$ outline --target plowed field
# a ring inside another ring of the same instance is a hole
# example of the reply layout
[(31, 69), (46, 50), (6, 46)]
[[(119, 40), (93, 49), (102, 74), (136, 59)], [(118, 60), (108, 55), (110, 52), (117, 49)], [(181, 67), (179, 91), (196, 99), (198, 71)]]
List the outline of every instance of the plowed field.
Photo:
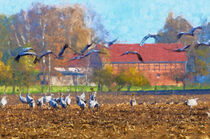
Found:
[[(130, 107), (129, 102), (131, 96), (127, 95), (101, 94), (97, 94), (97, 98), (100, 105), (100, 109), (91, 110), (87, 108), (83, 111), (75, 104), (75, 95), (74, 92), (71, 96), (72, 100), (72, 105), (65, 109), (60, 108), (55, 110), (52, 109), (47, 105), (42, 108), (29, 109), (29, 106), (25, 104), (21, 104), (17, 95), (11, 95), (7, 96), (8, 104), (5, 108), (0, 108), (0, 138), (76, 138), (133, 138), (139, 139), (144, 138), (187, 138), (204, 138), (208, 139), (210, 136), (210, 119), (208, 116), (207, 112), (210, 112), (210, 95), (199, 95), (193, 96), (189, 95), (185, 96), (179, 95), (158, 96), (152, 95), (142, 95), (136, 96), (136, 98), (138, 105), (134, 107)], [(189, 98), (199, 98), (198, 102), (198, 106), (193, 107), (192, 109), (182, 103)], [(31, 96), (36, 99), (39, 98), (42, 94), (37, 94)], [(89, 99), (89, 94), (85, 96)]]

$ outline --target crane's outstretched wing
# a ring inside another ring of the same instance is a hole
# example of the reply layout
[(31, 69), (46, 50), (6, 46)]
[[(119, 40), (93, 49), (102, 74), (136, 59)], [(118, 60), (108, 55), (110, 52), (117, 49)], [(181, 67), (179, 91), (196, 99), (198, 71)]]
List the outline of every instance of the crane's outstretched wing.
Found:
[(175, 52), (183, 52), (187, 50), (185, 49), (187, 49), (192, 45), (188, 45), (181, 48), (177, 49), (170, 49), (164, 48), (164, 49)]
[(210, 40), (207, 42), (201, 42), (197, 41), (197, 44), (196, 42), (195, 47), (196, 49), (201, 46), (210, 46)]
[(35, 64), (40, 61), (43, 57), (48, 55), (51, 54), (55, 56), (56, 57), (57, 57), (55, 53), (54, 54), (51, 50), (47, 50), (47, 51), (41, 54), (42, 55), (37, 55), (34, 61), (32, 62)]
[(81, 51), (80, 50), (81, 54), (85, 54), (84, 53), (88, 48), (92, 46), (93, 43), (86, 45)]
[(190, 30), (189, 33), (193, 34), (195, 30), (199, 29), (200, 30), (204, 29), (200, 26), (197, 27), (195, 27)]
[(41, 58), (50, 54), (51, 54), (57, 57), (55, 53), (54, 54), (51, 50), (47, 50), (47, 51), (43, 53), (39, 56), (40, 60)]
[(140, 54), (136, 51), (127, 51), (122, 54), (121, 55), (121, 56), (130, 54), (134, 54), (137, 55), (138, 59), (138, 60), (143, 62), (143, 60)]
[(183, 35), (187, 35), (192, 36), (192, 34), (188, 32), (181, 32), (177, 34), (177, 40), (179, 40)]
[(57, 58), (61, 58), (63, 55), (65, 50), (69, 47), (68, 44), (65, 44), (61, 50), (60, 51), (58, 55), (57, 54)]
[(104, 45), (106, 48), (110, 48), (110, 46), (114, 44), (118, 39), (117, 37), (116, 39), (115, 39), (112, 41), (104, 43)]
[(185, 50), (191, 46), (192, 45), (188, 45), (186, 46), (185, 46), (181, 48), (173, 50), (171, 51), (178, 52), (182, 52), (187, 51)]
[(177, 34), (177, 40), (179, 40), (183, 35), (194, 36), (194, 31), (198, 29), (201, 29), (202, 31), (202, 27), (200, 26), (193, 28), (188, 32), (181, 32)]
[(83, 56), (85, 57), (93, 53), (101, 53), (100, 50), (96, 50), (94, 49), (90, 51), (86, 54)]
[(143, 63), (143, 59), (139, 53), (136, 53), (137, 56), (140, 62), (141, 60)]
[(76, 56), (70, 59), (69, 61), (72, 61), (78, 59), (79, 60), (85, 57), (82, 55), (79, 56)]
[(15, 58), (16, 61), (19, 62), (19, 59), (24, 56), (30, 55), (33, 56), (37, 56), (37, 54), (33, 52), (22, 52), (18, 54)]
[(150, 38), (154, 38), (155, 40), (156, 41), (160, 35), (158, 34), (150, 34), (146, 35), (142, 40), (141, 39), (140, 46), (143, 46), (144, 42), (148, 39)]

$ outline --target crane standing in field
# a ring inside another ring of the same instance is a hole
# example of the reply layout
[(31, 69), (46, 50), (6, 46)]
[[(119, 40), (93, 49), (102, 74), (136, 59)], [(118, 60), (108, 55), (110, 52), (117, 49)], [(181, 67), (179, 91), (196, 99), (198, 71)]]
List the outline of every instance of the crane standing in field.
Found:
[(132, 107), (136, 105), (135, 94), (133, 92), (132, 97), (130, 101), (130, 104)]
[[(97, 100), (96, 99), (96, 93), (98, 92), (93, 92), (91, 96), (90, 97), (89, 104), (89, 108), (98, 108), (99, 106), (99, 104)], [(93, 91), (94, 91), (92, 87), (91, 89)]]
[(58, 108), (58, 103), (52, 99), (49, 101), (49, 105), (53, 108), (56, 109), (54, 108)]
[(64, 98), (64, 100), (68, 106), (69, 104), (70, 106), (71, 102), (70, 93)]
[(44, 104), (44, 96), (40, 98), (39, 98), (36, 103), (38, 107), (39, 105), (41, 108)]
[(186, 106), (187, 104), (190, 108), (194, 108), (192, 107), (197, 106), (198, 103), (197, 102), (198, 98), (193, 98), (195, 99), (189, 99), (186, 101), (185, 102)]
[(29, 103), (30, 108), (34, 108), (35, 107), (35, 103), (34, 99), (30, 96), (29, 97), (29, 93), (27, 93), (26, 98), (28, 105)]
[(2, 108), (6, 106), (7, 103), (6, 96), (3, 96), (0, 102), (0, 105)]
[(85, 94), (84, 93), (80, 96), (76, 96), (76, 100), (78, 105), (79, 105), (82, 110), (84, 110), (86, 107)]
[(60, 106), (61, 104), (62, 108), (66, 108), (67, 107), (67, 103), (65, 102), (63, 98), (63, 94), (61, 92), (60, 95)]
[(19, 100), (24, 104), (28, 103), (27, 102), (27, 100), (25, 96), (24, 98), (21, 94), (21, 91), (19, 89), (16, 91), (19, 91)]

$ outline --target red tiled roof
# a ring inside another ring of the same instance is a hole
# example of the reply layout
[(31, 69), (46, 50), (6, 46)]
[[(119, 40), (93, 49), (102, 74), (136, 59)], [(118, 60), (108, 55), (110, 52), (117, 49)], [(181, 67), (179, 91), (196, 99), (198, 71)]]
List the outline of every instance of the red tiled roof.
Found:
[[(84, 57), (86, 58), (83, 58), (79, 60), (67, 61), (66, 64), (68, 67), (87, 67), (89, 62), (87, 61), (89, 61), (89, 57)], [(79, 56), (77, 55), (72, 55), (71, 58), (68, 59), (70, 59), (76, 56)]]
[(165, 61), (163, 62), (176, 61), (187, 61), (187, 57), (186, 52), (173, 52), (166, 49), (177, 49), (183, 47), (183, 45), (182, 44), (170, 43), (172, 44), (162, 43), (158, 43), (154, 44), (145, 44), (141, 47), (140, 48), (139, 44), (115, 44), (111, 46), (110, 47), (109, 52), (110, 50), (110, 62), (137, 62), (138, 60), (137, 56), (131, 54), (129, 55), (119, 56), (123, 53), (127, 51), (135, 51), (139, 52), (145, 62), (160, 62)]
[[(121, 56), (119, 56), (123, 53), (127, 51), (138, 51), (142, 57), (145, 63), (146, 62), (158, 62), (183, 61), (187, 61), (187, 57), (186, 52), (173, 52), (166, 49), (172, 49), (170, 50), (177, 49), (183, 47), (183, 45), (182, 44), (172, 43), (169, 44), (165, 43), (157, 43), (155, 44), (145, 44), (141, 47), (140, 48), (139, 44), (114, 44), (108, 49), (110, 53), (110, 57), (109, 62), (139, 62), (139, 61), (136, 55), (131, 55), (133, 54)], [(68, 61), (65, 65), (72, 67), (84, 67), (88, 66), (89, 56), (79, 60)], [(102, 54), (100, 55), (102, 58), (102, 63), (104, 60), (103, 61), (103, 56)], [(75, 56), (78, 56), (76, 55), (72, 55), (71, 58)], [(100, 45), (99, 48), (100, 50)]]

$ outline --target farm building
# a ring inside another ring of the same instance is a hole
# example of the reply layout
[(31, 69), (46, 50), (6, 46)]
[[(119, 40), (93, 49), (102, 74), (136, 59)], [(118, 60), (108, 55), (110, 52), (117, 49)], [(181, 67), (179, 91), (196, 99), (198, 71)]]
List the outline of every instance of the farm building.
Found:
[[(170, 51), (176, 49), (183, 47), (183, 45), (174, 43), (169, 44), (161, 43), (157, 43), (155, 44), (146, 44), (142, 47), (139, 46), (139, 44), (114, 44), (108, 49), (109, 53), (109, 58), (105, 60), (104, 55), (93, 54), (83, 59), (79, 60), (75, 60), (68, 63), (69, 68), (62, 71), (57, 70), (64, 75), (71, 75), (69, 76), (62, 76), (59, 80), (55, 77), (53, 77), (51, 83), (54, 84), (64, 85), (71, 84), (90, 84), (88, 77), (92, 71), (93, 68), (100, 68), (104, 66), (108, 65), (113, 67), (114, 72), (118, 72), (120, 69), (125, 68), (135, 67), (149, 80), (151, 85), (182, 85), (181, 77), (185, 75), (187, 56), (185, 52), (176, 52)], [(140, 53), (142, 57), (144, 62), (139, 61), (136, 55), (129, 55), (119, 56), (126, 51), (136, 51)], [(71, 71), (75, 69), (79, 69), (79, 71)]]
[[(183, 47), (183, 45), (181, 44), (175, 44), (157, 43), (155, 44), (144, 44), (144, 46), (140, 47), (139, 44), (115, 44), (110, 47), (110, 62), (104, 63), (102, 64), (105, 65), (110, 65), (113, 67), (114, 71), (118, 71), (122, 68), (126, 68), (135, 67), (142, 73), (143, 73), (145, 77), (147, 77), (150, 82), (151, 85), (182, 85), (182, 82), (180, 81), (182, 77), (181, 76), (185, 75), (187, 56), (185, 52), (176, 52), (170, 51), (176, 49)], [(137, 57), (136, 55), (129, 55), (119, 56), (123, 53), (127, 51), (135, 51), (139, 52), (144, 62), (140, 62)]]
[[(76, 60), (66, 63), (65, 67), (69, 67), (68, 68), (58, 67), (54, 67), (54, 70), (60, 73), (61, 76), (52, 76), (51, 79), (51, 84), (54, 85), (62, 86), (71, 85), (95, 85), (89, 81), (89, 77), (90, 77), (94, 68), (102, 68), (102, 63), (99, 54), (95, 53), (91, 54), (91, 55), (80, 60)], [(73, 57), (76, 55), (72, 56)]]

